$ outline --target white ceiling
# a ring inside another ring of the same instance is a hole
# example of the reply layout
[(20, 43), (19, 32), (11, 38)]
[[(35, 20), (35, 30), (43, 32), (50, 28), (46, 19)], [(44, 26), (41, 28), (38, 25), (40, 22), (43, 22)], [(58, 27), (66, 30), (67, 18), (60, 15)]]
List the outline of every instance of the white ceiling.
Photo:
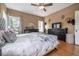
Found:
[(50, 6), (46, 8), (48, 10), (46, 12), (42, 10), (41, 10), (37, 7), (36, 6), (32, 6), (31, 3), (6, 3), (7, 8), (8, 8), (20, 11), (31, 14), (44, 17), (45, 16), (49, 15), (58, 11), (71, 5), (73, 4), (71, 3), (53, 3), (53, 6)]

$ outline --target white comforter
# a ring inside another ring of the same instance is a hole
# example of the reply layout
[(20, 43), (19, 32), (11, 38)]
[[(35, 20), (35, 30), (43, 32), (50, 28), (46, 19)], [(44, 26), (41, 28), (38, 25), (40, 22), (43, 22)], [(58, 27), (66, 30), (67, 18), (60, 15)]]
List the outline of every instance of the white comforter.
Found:
[(7, 43), (2, 49), (2, 55), (5, 56), (34, 56), (39, 55), (37, 56), (41, 55), (44, 55), (49, 51), (54, 49), (58, 44), (59, 43), (57, 39), (57, 36), (53, 35), (44, 34), (40, 33), (26, 33), (28, 34), (23, 34), (17, 35), (17, 40), (13, 43)]

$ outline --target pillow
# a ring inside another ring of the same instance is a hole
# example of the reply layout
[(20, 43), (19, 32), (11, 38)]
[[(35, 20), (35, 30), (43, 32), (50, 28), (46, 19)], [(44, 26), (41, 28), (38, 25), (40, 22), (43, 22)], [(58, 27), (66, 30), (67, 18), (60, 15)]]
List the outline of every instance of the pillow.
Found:
[(9, 43), (15, 42), (17, 38), (15, 33), (9, 30), (10, 31), (4, 31), (4, 32), (3, 36), (5, 40)]
[(2, 45), (3, 47), (5, 43), (5, 39), (3, 37), (3, 31), (0, 31), (0, 48)]

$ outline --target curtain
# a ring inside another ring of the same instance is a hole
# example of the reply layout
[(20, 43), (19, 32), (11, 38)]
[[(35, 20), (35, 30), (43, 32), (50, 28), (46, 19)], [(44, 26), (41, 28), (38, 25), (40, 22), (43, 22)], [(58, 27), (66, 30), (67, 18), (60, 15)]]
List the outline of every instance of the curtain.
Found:
[(6, 26), (6, 20), (5, 22), (6, 19), (2, 16), (5, 14), (0, 13), (0, 30), (5, 30)]
[(0, 18), (0, 30), (5, 30), (5, 20), (2, 18)]

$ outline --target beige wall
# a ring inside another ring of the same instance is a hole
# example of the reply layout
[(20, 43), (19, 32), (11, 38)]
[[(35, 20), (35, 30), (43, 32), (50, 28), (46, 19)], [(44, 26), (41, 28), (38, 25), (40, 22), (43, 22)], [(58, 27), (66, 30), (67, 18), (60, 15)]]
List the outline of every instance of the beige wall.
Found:
[(6, 12), (7, 12), (7, 9), (5, 4), (1, 3), (0, 4), (0, 10), (1, 14), (3, 11)]
[(1, 11), (1, 2), (0, 4), (0, 13)]
[(29, 26), (29, 23), (33, 23), (34, 24), (36, 29), (38, 28), (38, 20), (40, 20), (42, 18), (34, 15), (33, 15), (21, 12), (10, 9), (8, 9), (8, 14), (12, 16), (19, 16), (21, 19), (23, 29), (27, 26)]
[[(74, 27), (75, 29), (74, 25), (70, 24), (67, 23), (68, 19), (66, 18), (71, 18), (72, 20), (75, 16), (75, 11), (78, 10), (79, 10), (79, 4), (75, 4), (73, 5), (72, 5), (59, 11), (55, 13), (45, 17), (45, 22), (47, 23), (46, 27), (47, 29), (52, 28), (52, 23), (61, 22), (62, 22), (62, 28), (68, 28), (68, 33), (74, 33)], [(62, 17), (63, 14), (65, 16), (63, 20), (61, 17)], [(50, 18), (50, 23), (49, 21)]]

